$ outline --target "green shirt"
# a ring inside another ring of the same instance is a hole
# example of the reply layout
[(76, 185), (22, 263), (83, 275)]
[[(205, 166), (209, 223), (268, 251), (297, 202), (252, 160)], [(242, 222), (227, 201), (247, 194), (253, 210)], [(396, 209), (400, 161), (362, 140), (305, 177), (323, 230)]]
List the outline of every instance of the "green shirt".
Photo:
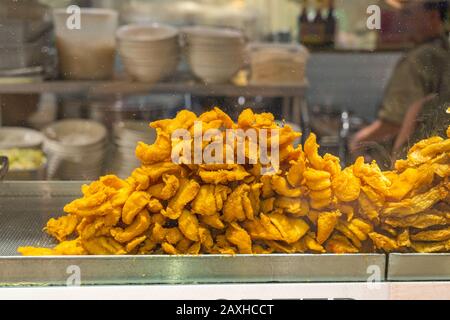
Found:
[(448, 115), (444, 113), (439, 117), (440, 111), (436, 109), (444, 108), (446, 103), (450, 102), (450, 52), (448, 39), (444, 36), (425, 43), (409, 52), (397, 65), (387, 87), (383, 101), (382, 107), (379, 112), (379, 118), (388, 122), (395, 123), (401, 125), (409, 107), (416, 102), (431, 94), (437, 94), (438, 97), (424, 106), (420, 121), (424, 125), (436, 127), (433, 117), (441, 118), (448, 119)]

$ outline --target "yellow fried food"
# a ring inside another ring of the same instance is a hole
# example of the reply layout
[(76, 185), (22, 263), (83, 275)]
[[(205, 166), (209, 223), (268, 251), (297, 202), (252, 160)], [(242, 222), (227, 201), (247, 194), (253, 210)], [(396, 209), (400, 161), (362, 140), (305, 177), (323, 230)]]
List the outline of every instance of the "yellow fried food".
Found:
[(57, 219), (51, 218), (47, 223), (45, 230), (48, 234), (54, 237), (59, 241), (65, 241), (66, 237), (72, 234), (77, 226), (79, 222), (79, 218), (74, 215), (66, 215), (68, 216), (63, 216)]
[(203, 215), (207, 215), (207, 216), (216, 214), (219, 211), (216, 205), (215, 189), (215, 185), (202, 185), (196, 197), (192, 203), (192, 212)]
[(445, 225), (450, 222), (445, 213), (440, 211), (431, 209), (423, 212), (419, 214), (412, 215), (404, 217), (402, 216), (397, 217), (395, 216), (390, 216), (385, 219), (384, 223), (397, 228), (404, 228), (411, 227), (419, 229), (424, 229), (433, 226), (441, 225)]
[(242, 181), (250, 175), (245, 169), (245, 168), (241, 166), (237, 166), (236, 168), (229, 170), (225, 170), (211, 171), (200, 169), (199, 174), (200, 178), (206, 183), (217, 184), (224, 184), (236, 181)]
[[(271, 113), (256, 114), (248, 108), (240, 114), (236, 123), (218, 107), (197, 116), (192, 111), (183, 110), (172, 119), (164, 119), (150, 123), (158, 136), (153, 144), (138, 143), (135, 154), (142, 164), (125, 180), (110, 174), (81, 187), (82, 196), (63, 207), (66, 215), (49, 220), (44, 230), (58, 242), (51, 248), (22, 247), (17, 250), (24, 255), (62, 255), (169, 254), (173, 255), (224, 254), (315, 253), (402, 252), (450, 252), (450, 137), (431, 137), (415, 144), (409, 151), (406, 160), (397, 160), (392, 171), (382, 171), (376, 162), (366, 163), (362, 157), (343, 169), (339, 158), (330, 154), (320, 155), (316, 135), (310, 134), (303, 147), (294, 143), (301, 135), (285, 124), (278, 125)], [(181, 162), (172, 160), (173, 150), (177, 154), (181, 142), (184, 147), (201, 148), (201, 162), (194, 161), (196, 156), (183, 153)], [(234, 141), (230, 144), (218, 145), (233, 129), (245, 134), (244, 144)], [(249, 138), (255, 131), (258, 139)], [(206, 162), (214, 157), (215, 163)]]
[(171, 138), (169, 134), (163, 131), (159, 128), (157, 128), (157, 138), (156, 142), (152, 145), (148, 145), (142, 142), (139, 142), (136, 148), (136, 157), (144, 164), (152, 164), (165, 161), (169, 161), (171, 156)]
[(319, 145), (317, 143), (316, 135), (312, 133), (311, 133), (307, 140), (305, 141), (304, 150), (307, 158), (311, 164), (313, 169), (319, 170), (323, 170), (325, 166), (325, 162), (323, 158), (318, 154)]
[(363, 182), (382, 194), (388, 194), (388, 190), (392, 183), (388, 178), (384, 176), (377, 164), (373, 162), (370, 164), (365, 163), (363, 157), (359, 157), (356, 161), (353, 167), (353, 171), (356, 177), (360, 178)]
[(341, 213), (337, 211), (335, 212), (323, 212), (319, 213), (317, 223), (317, 241), (319, 244), (323, 244), (329, 237), (333, 231), (336, 225), (341, 214)]
[(362, 244), (358, 237), (353, 233), (346, 222), (342, 221), (338, 221), (338, 222), (335, 227), (337, 231), (338, 230), (340, 232), (347, 238), (351, 241), (354, 246), (358, 248), (358, 249), (362, 247)]
[(359, 251), (347, 238), (341, 235), (335, 234), (334, 234), (327, 243), (326, 246), (326, 250), (329, 252), (339, 254), (358, 253)]
[(432, 189), (426, 193), (420, 194), (414, 197), (409, 199), (405, 199), (399, 202), (389, 202), (382, 212), (384, 216), (396, 215), (405, 216), (416, 214), (429, 208), (435, 204), (439, 201), (444, 199), (448, 196), (448, 191), (445, 187), (441, 186)]
[(204, 224), (216, 229), (224, 229), (225, 227), (224, 223), (223, 223), (218, 214), (214, 214), (216, 215), (206, 216), (200, 216), (200, 221)]
[(232, 192), (227, 199), (224, 204), (223, 211), (223, 217), (225, 221), (230, 223), (234, 221), (243, 221), (247, 218), (251, 220), (254, 216), (254, 213), (249, 196), (250, 187), (246, 184), (242, 184), (234, 190)]
[(350, 202), (358, 199), (360, 193), (361, 187), (361, 183), (359, 178), (354, 175), (352, 167), (348, 167), (343, 170), (334, 177), (332, 181), (332, 185), (334, 193), (339, 200), (345, 202)]
[(162, 214), (171, 219), (177, 219), (181, 214), (186, 205), (192, 201), (197, 195), (200, 189), (200, 185), (194, 180), (183, 179), (180, 183), (180, 187), (174, 197), (170, 200), (166, 210), (162, 210)]
[(399, 247), (396, 241), (386, 236), (379, 233), (374, 232), (370, 232), (372, 233), (369, 233), (369, 236), (372, 240), (376, 248), (380, 249), (386, 252), (391, 252), (397, 250)]
[(156, 184), (151, 186), (147, 189), (147, 191), (151, 196), (156, 198), (160, 200), (168, 200), (172, 198), (176, 193), (180, 185), (179, 180), (176, 176), (172, 175), (163, 175), (163, 183)]
[(82, 241), (82, 245), (86, 251), (90, 254), (97, 255), (122, 255), (127, 253), (123, 246), (116, 241), (112, 238), (108, 237), (98, 237), (100, 238), (95, 238), (88, 240)]
[(246, 221), (242, 224), (246, 230), (251, 236), (252, 239), (259, 240), (283, 240), (283, 237), (279, 230), (272, 222), (269, 217), (261, 213), (261, 218), (250, 221)]
[(148, 211), (144, 209), (138, 213), (133, 222), (128, 226), (124, 229), (118, 228), (111, 229), (111, 234), (115, 240), (119, 242), (119, 243), (123, 243), (128, 242), (141, 235), (148, 229), (151, 223), (151, 219)]
[(234, 222), (229, 225), (229, 226), (226, 231), (226, 239), (231, 243), (237, 246), (239, 250), (239, 253), (244, 254), (251, 254), (252, 252), (252, 241), (248, 233), (235, 222)]
[(365, 221), (361, 219), (356, 218), (347, 223), (343, 222), (346, 226), (360, 241), (364, 241), (368, 239), (368, 234), (372, 232), (374, 230), (373, 229), (372, 225)]
[(126, 202), (123, 208), (122, 215), (122, 221), (128, 225), (132, 223), (137, 214), (143, 210), (148, 204), (150, 200), (150, 196), (148, 193), (141, 191), (136, 192), (132, 193)]
[(268, 210), (266, 213), (273, 210), (273, 206), (275, 208), (283, 209), (286, 212), (298, 217), (305, 216), (308, 214), (309, 210), (309, 202), (302, 198), (300, 198), (276, 197), (278, 198), (270, 198), (273, 199), (273, 205), (272, 210)]
[(267, 215), (267, 216), (280, 233), (284, 241), (289, 244), (296, 242), (302, 238), (309, 230), (309, 226), (304, 220), (297, 218), (290, 218), (282, 214), (273, 213)]
[(431, 253), (446, 252), (450, 250), (450, 240), (446, 240), (448, 241), (436, 242), (413, 242), (412, 241), (411, 246), (416, 252), (423, 253)]
[(448, 228), (436, 230), (432, 230), (422, 231), (413, 235), (411, 235), (411, 240), (416, 241), (442, 241), (449, 240), (450, 238), (450, 227)]
[(290, 185), (295, 188), (296, 187), (300, 187), (301, 184), (303, 179), (303, 173), (305, 172), (306, 168), (306, 161), (305, 157), (303, 153), (301, 153), (299, 158), (296, 160), (292, 160), (290, 163), (290, 167), (287, 173), (286, 177)]
[(272, 178), (271, 182), (273, 190), (279, 195), (281, 196), (293, 198), (299, 197), (303, 194), (300, 188), (292, 188), (289, 186), (286, 178), (277, 175), (273, 175)]
[(199, 223), (197, 218), (195, 214), (193, 214), (187, 210), (183, 210), (183, 211), (178, 221), (180, 231), (181, 231), (186, 238), (190, 240), (195, 242), (199, 241)]

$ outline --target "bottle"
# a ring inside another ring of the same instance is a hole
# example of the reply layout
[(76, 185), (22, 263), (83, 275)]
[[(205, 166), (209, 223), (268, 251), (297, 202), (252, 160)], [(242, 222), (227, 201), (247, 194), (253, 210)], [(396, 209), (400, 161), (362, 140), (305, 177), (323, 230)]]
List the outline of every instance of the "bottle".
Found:
[(325, 44), (326, 40), (326, 21), (323, 17), (323, 8), (322, 3), (320, 0), (316, 8), (316, 15), (313, 21), (314, 29), (314, 41), (313, 45), (318, 47), (322, 47)]
[(326, 21), (326, 46), (332, 48), (333, 48), (335, 43), (336, 27), (337, 23), (336, 19), (335, 14), (334, 0), (330, 0), (328, 15)]
[(302, 44), (306, 33), (309, 22), (308, 18), (307, 5), (306, 1), (303, 1), (302, 8), (301, 12), (298, 18), (298, 42)]

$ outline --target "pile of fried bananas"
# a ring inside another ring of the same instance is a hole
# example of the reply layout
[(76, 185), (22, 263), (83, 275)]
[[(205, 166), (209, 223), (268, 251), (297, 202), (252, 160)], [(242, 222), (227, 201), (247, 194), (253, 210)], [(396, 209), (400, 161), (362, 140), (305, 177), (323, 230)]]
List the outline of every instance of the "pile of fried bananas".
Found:
[[(410, 149), (406, 160), (398, 160), (393, 171), (382, 172), (376, 162), (366, 163), (359, 157), (354, 164), (342, 170), (339, 159), (331, 154), (320, 155), (315, 135), (311, 134), (303, 146), (294, 147), (294, 142), (300, 135), (287, 125), (278, 126), (270, 113), (255, 114), (249, 109), (242, 112), (236, 123), (220, 109), (216, 108), (197, 117), (193, 112), (183, 110), (174, 118), (151, 123), (158, 133), (154, 145), (138, 144), (136, 154), (142, 164), (125, 180), (109, 174), (82, 188), (83, 197), (64, 206), (65, 216), (48, 221), (45, 231), (60, 242), (53, 248), (20, 247), (18, 251), (24, 255), (50, 255), (199, 254), (345, 253), (396, 252), (450, 252), (450, 202), (448, 177), (450, 173), (450, 139), (435, 137), (419, 142)], [(262, 164), (176, 164), (171, 160), (172, 134), (177, 129), (192, 130), (195, 121), (201, 121), (204, 130), (211, 129), (275, 129), (279, 130), (279, 170), (273, 174), (261, 174)]]

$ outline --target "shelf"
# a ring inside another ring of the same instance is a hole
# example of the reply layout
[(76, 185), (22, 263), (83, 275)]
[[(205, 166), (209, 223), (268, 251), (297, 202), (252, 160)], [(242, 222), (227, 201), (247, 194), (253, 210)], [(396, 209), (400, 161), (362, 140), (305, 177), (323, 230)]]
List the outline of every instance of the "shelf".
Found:
[(150, 93), (159, 94), (165, 93), (174, 94), (189, 94), (201, 96), (251, 96), (274, 97), (303, 97), (306, 89), (306, 85), (278, 86), (257, 86), (253, 85), (243, 86), (238, 86), (230, 84), (207, 85), (190, 81), (188, 82), (167, 82), (154, 84), (125, 81), (45, 81), (47, 82), (24, 83), (4, 84), (0, 84), (0, 94), (39, 94), (43, 93), (68, 94), (83, 94), (92, 96), (146, 94)]

